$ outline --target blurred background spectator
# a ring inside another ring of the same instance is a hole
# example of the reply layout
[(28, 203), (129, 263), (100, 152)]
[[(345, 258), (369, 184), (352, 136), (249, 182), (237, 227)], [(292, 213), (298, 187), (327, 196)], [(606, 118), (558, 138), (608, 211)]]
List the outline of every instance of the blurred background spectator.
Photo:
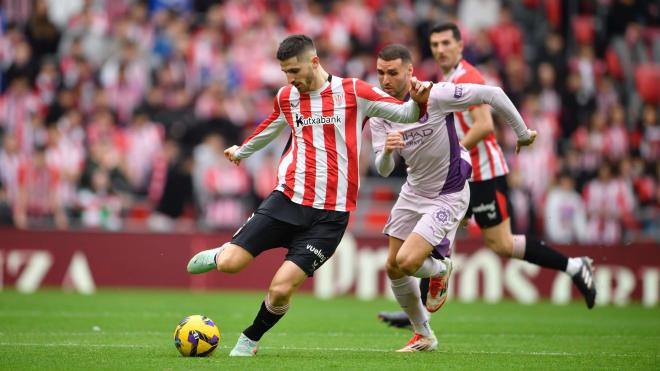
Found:
[[(656, 1), (606, 0), (439, 0), (246, 1), (238, 0), (1, 0), (0, 15), (0, 222), (22, 228), (92, 228), (172, 231), (238, 227), (258, 202), (272, 190), (277, 163), (287, 140), (287, 133), (238, 168), (223, 159), (223, 148), (241, 141), (272, 110), (272, 96), (285, 81), (274, 55), (278, 44), (288, 33), (305, 33), (314, 38), (326, 69), (335, 75), (357, 77), (376, 84), (375, 55), (385, 43), (400, 42), (414, 50), (416, 73), (420, 78), (438, 80), (440, 73), (428, 50), (427, 32), (434, 24), (451, 20), (462, 27), (466, 47), (464, 57), (480, 69), (489, 84), (502, 86), (540, 138), (534, 146), (514, 156), (515, 137), (498, 123), (497, 134), (511, 168), (512, 225), (519, 233), (544, 233), (555, 243), (583, 242), (607, 244), (630, 240), (660, 240), (660, 128), (657, 123), (660, 99), (660, 6)], [(370, 166), (368, 127), (362, 155), (362, 205), (352, 217), (351, 227), (365, 233), (379, 233), (384, 213), (405, 176), (405, 165), (399, 164), (394, 179), (380, 179)]]

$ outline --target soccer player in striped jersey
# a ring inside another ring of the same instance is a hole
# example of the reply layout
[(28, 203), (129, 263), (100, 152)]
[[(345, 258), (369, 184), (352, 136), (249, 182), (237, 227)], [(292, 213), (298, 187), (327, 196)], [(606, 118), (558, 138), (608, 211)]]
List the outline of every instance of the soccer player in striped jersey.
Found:
[[(399, 352), (431, 351), (436, 349), (438, 342), (428, 323), (428, 312), (436, 312), (445, 303), (447, 285), (452, 269), (452, 261), (448, 258), (458, 228), (468, 209), (470, 194), (468, 183), (471, 173), (470, 159), (467, 151), (459, 142), (454, 123), (454, 112), (463, 110), (475, 104), (490, 104), (502, 115), (518, 136), (518, 148), (533, 143), (537, 133), (528, 129), (513, 104), (500, 88), (476, 84), (454, 84), (445, 82), (434, 86), (429, 97), (428, 112), (415, 125), (403, 124), (380, 118), (370, 118), (376, 167), (380, 175), (388, 177), (394, 168), (393, 153), (398, 153), (408, 165), (408, 175), (384, 229), (384, 233), (389, 236), (389, 253), (386, 267), (395, 297), (410, 319), (415, 333), (412, 338)], [(405, 45), (391, 44), (380, 50), (377, 61), (377, 71), (381, 88), (397, 99), (405, 100), (413, 70), (411, 55)], [(431, 278), (425, 308), (422, 304), (418, 284), (412, 277)]]
[(288, 310), (291, 296), (301, 284), (332, 256), (343, 235), (348, 223), (349, 212), (355, 209), (359, 184), (358, 157), (361, 145), (362, 129), (368, 117), (380, 117), (399, 122), (415, 123), (426, 111), (426, 105), (432, 84), (412, 79), (410, 93), (413, 100), (405, 103), (358, 79), (333, 76), (326, 72), (321, 65), (312, 40), (305, 35), (291, 35), (278, 46), (277, 57), (289, 83), (280, 89), (274, 101), (273, 113), (239, 146), (233, 146), (225, 150), (225, 156), (236, 164), (275, 139), (285, 127), (291, 128), (291, 136), (280, 161), (277, 176), (277, 186), (233, 237), (231, 241), (218, 248), (202, 251), (190, 260), (187, 268), (190, 273), (197, 274), (215, 269), (228, 273), (239, 272), (264, 250), (285, 246), (288, 250), (285, 260), (273, 278), (266, 296), (252, 325), (242, 332), (229, 356), (252, 356), (256, 354), (258, 341)]
[[(500, 147), (494, 138), (492, 118), (487, 105), (476, 105), (463, 112), (456, 112), (454, 120), (461, 144), (469, 150), (473, 169), (470, 182), (471, 198), (468, 214), (473, 214), (488, 247), (499, 255), (521, 259), (543, 267), (566, 272), (584, 297), (588, 308), (592, 308), (595, 302), (596, 290), (593, 279), (592, 259), (585, 257), (568, 257), (548, 246), (542, 241), (530, 236), (512, 234), (510, 226), (506, 176), (508, 169)], [(479, 71), (462, 58), (463, 44), (459, 28), (451, 22), (434, 27), (430, 34), (430, 44), (432, 53), (444, 75), (443, 81), (457, 83), (469, 83), (484, 84), (484, 80)], [(378, 315), (383, 321), (398, 327), (409, 326), (409, 321), (403, 313), (397, 312), (392, 313), (384, 312)], [(422, 283), (423, 290), (426, 285)]]

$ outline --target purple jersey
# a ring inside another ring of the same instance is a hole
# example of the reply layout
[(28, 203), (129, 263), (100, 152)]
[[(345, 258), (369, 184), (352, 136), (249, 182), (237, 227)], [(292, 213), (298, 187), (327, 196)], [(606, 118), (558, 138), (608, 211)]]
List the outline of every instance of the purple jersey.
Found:
[(378, 118), (371, 118), (370, 122), (373, 140), (373, 147), (377, 157), (381, 158), (388, 132), (401, 131), (406, 146), (395, 151), (404, 158), (408, 166), (407, 182), (403, 187), (409, 189), (415, 194), (430, 198), (462, 190), (471, 173), (471, 162), (469, 154), (465, 148), (460, 145), (455, 126), (453, 112), (460, 111), (477, 104), (491, 104), (512, 127), (520, 139), (530, 136), (522, 119), (511, 102), (500, 88), (474, 84), (453, 84), (444, 82), (437, 84), (432, 88), (428, 104), (428, 112), (416, 124), (401, 124)]

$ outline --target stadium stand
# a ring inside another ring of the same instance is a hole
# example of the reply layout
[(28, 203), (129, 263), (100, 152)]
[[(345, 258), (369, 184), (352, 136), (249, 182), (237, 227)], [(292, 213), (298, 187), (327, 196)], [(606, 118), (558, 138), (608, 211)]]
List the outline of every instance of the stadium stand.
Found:
[[(534, 209), (533, 227), (543, 230), (545, 201), (559, 174), (569, 174), (586, 208), (587, 227), (577, 242), (608, 243), (635, 240), (660, 241), (660, 129), (657, 122), (660, 103), (660, 9), (654, 1), (502, 1), (498, 0), (400, 1), (374, 0), (317, 1), (99, 0), (2, 0), (0, 10), (0, 135), (0, 222), (20, 228), (89, 228), (119, 230), (199, 230), (236, 228), (272, 186), (273, 170), (287, 138), (283, 138), (236, 170), (222, 159), (221, 149), (239, 141), (270, 113), (272, 93), (284, 80), (274, 55), (277, 45), (289, 33), (305, 33), (314, 38), (327, 68), (332, 74), (359, 77), (376, 84), (375, 55), (382, 46), (393, 41), (405, 44), (417, 51), (415, 67), (420, 78), (437, 80), (439, 71), (429, 53), (426, 31), (437, 22), (453, 21), (462, 26), (465, 36), (465, 58), (482, 70), (489, 84), (501, 85), (540, 136), (539, 145), (517, 157), (512, 153), (516, 143), (505, 129), (497, 133), (511, 168), (523, 175), (517, 187), (531, 196), (532, 206), (514, 205), (514, 210)], [(364, 141), (361, 203), (350, 225), (376, 234), (387, 217), (388, 206), (399, 187), (406, 168), (400, 164), (395, 181), (379, 179), (369, 160), (370, 140)], [(599, 200), (616, 200), (617, 212), (597, 208)], [(493, 10), (478, 16), (469, 10), (481, 6)], [(43, 151), (45, 163), (37, 155)]]

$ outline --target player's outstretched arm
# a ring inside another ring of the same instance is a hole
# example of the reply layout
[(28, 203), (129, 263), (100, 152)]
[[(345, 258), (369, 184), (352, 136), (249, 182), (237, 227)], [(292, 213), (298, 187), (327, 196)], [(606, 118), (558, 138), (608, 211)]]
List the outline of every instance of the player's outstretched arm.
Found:
[(226, 158), (238, 165), (242, 159), (249, 157), (250, 155), (264, 147), (278, 136), (287, 124), (287, 122), (279, 106), (279, 91), (274, 101), (274, 105), (272, 114), (260, 123), (252, 134), (243, 142), (241, 146), (233, 146), (225, 150), (224, 153)]
[(501, 88), (477, 84), (459, 84), (443, 83), (435, 86), (431, 95), (430, 104), (438, 104), (441, 109), (447, 112), (454, 112), (464, 110), (471, 106), (479, 104), (489, 104), (503, 117), (506, 123), (511, 126), (516, 133), (518, 140), (516, 151), (518, 153), (521, 147), (529, 145), (533, 143), (537, 135), (536, 131), (527, 128), (521, 116), (509, 98)]
[(369, 117), (377, 117), (382, 118), (399, 123), (416, 123), (426, 112), (426, 105), (428, 98), (430, 88), (430, 84), (422, 84), (420, 83), (416, 86), (415, 95), (411, 101), (405, 102), (400, 101), (392, 97), (380, 89), (373, 86), (361, 80), (353, 79), (359, 108)]

